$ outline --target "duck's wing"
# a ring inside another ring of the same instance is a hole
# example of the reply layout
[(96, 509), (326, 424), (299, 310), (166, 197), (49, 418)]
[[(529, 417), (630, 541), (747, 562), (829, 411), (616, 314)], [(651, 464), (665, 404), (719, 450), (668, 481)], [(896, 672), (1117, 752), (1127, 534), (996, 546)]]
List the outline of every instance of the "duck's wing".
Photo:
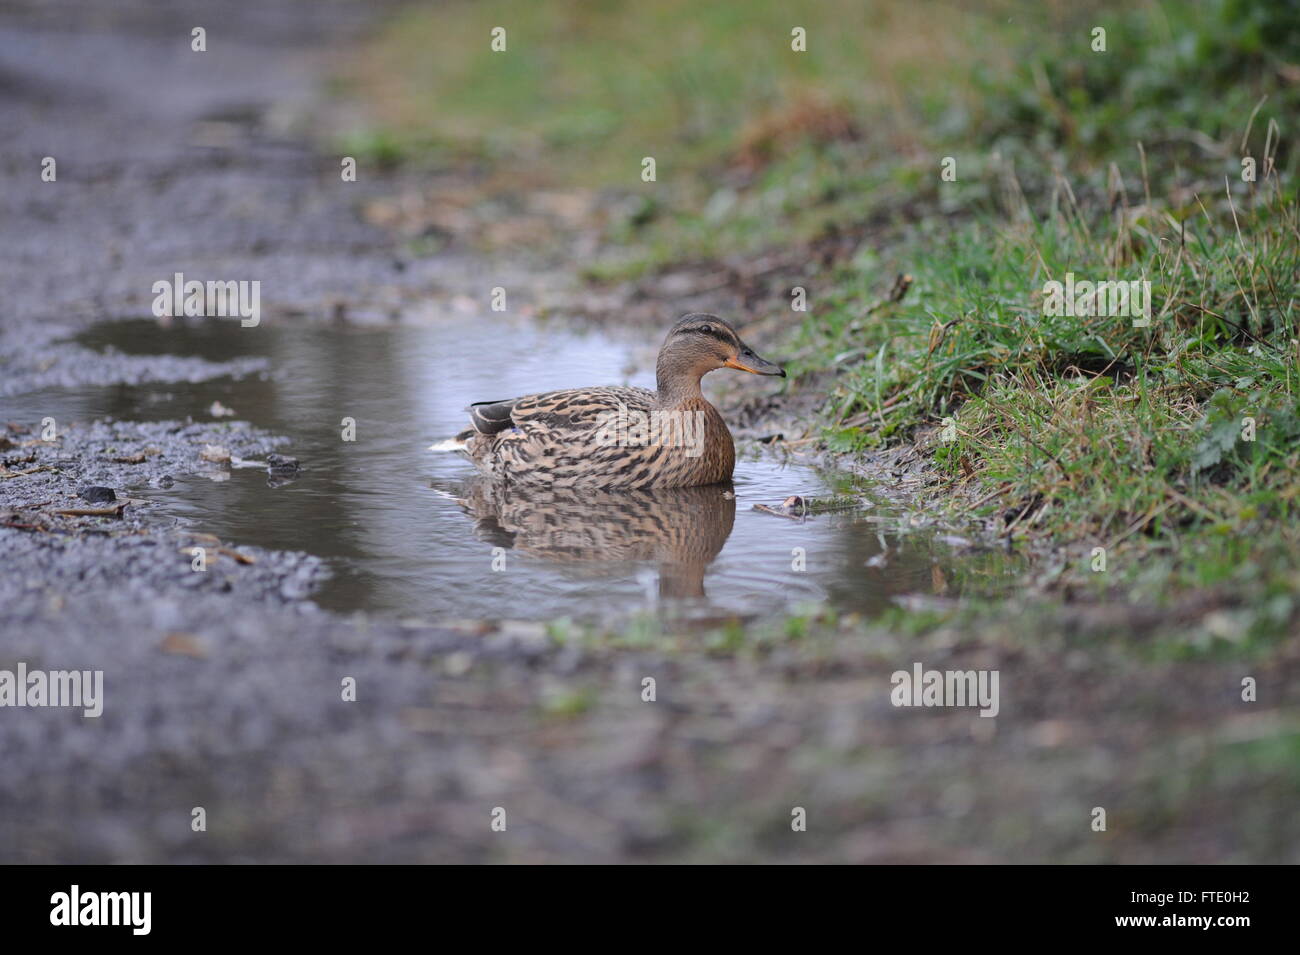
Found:
[(575, 430), (587, 431), (600, 425), (612, 411), (648, 411), (654, 401), (654, 393), (640, 388), (609, 386), (556, 391), (531, 395), (507, 401), (478, 403), (470, 407), (471, 415), (476, 429), (485, 434), (494, 434), (512, 427), (531, 432), (541, 429), (558, 433)]
[(621, 414), (650, 411), (656, 395), (645, 389), (622, 387), (597, 387), (533, 394), (508, 402), (490, 402), (471, 407), (477, 433), (469, 431), (465, 449), (478, 466), (489, 475), (519, 483), (547, 484), (556, 487), (626, 483), (619, 475), (647, 469), (663, 448), (626, 448), (610, 440), (612, 426)]

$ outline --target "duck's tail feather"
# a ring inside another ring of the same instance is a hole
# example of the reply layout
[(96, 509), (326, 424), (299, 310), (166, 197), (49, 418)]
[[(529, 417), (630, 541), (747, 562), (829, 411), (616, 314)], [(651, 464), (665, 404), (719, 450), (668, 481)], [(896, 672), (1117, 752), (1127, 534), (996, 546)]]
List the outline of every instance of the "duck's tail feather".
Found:
[(467, 430), (449, 438), (429, 446), (428, 450), (435, 452), (468, 452), (468, 442), (474, 436), (475, 432), (471, 430)]
[(466, 409), (470, 414), (472, 422), (479, 433), (487, 435), (499, 433), (513, 426), (512, 412), (518, 398), (505, 400), (478, 402), (471, 405)]

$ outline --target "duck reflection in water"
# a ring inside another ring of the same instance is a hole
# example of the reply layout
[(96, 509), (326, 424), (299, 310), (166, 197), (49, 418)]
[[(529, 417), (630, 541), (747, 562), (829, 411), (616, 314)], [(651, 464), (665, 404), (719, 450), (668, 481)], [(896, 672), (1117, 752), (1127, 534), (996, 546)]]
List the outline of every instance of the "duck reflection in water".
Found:
[(608, 573), (618, 564), (652, 563), (657, 565), (659, 598), (674, 600), (705, 597), (704, 572), (725, 544), (733, 528), (736, 503), (731, 483), (675, 488), (612, 490), (567, 490), (503, 485), (485, 479), (472, 481), (455, 500), (476, 521), (476, 534), (486, 542), (545, 560), (570, 565), (581, 572)]

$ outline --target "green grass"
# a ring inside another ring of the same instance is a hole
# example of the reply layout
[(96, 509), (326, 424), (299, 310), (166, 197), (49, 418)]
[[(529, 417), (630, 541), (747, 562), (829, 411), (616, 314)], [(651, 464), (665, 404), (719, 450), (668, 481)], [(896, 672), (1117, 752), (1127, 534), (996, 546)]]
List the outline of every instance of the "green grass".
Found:
[[(1063, 215), (1008, 226), (978, 222), (950, 231), (922, 230), (878, 261), (848, 264), (831, 279), (832, 289), (798, 333), (796, 367), (810, 373), (824, 368), (832, 351), (844, 357), (826, 412), (836, 441), (859, 447), (881, 445), (952, 418), (956, 439), (930, 444), (935, 462), (954, 479), (978, 469), (989, 479), (1040, 491), (1067, 485), (1078, 491), (1119, 468), (1134, 475), (1128, 510), (1140, 509), (1152, 490), (1219, 484), (1234, 476), (1250, 487), (1295, 464), (1297, 363), (1295, 307), (1300, 259), (1294, 194), (1276, 192), (1206, 201), (1200, 215), (1180, 222), (1142, 212), (1121, 216), (1113, 231), (1085, 230)], [(1145, 280), (1151, 282), (1151, 327), (1136, 328), (1127, 317), (1044, 315), (1043, 284), (1064, 280), (1068, 272), (1080, 280)], [(878, 304), (882, 290), (899, 270), (914, 276), (913, 288), (903, 302)], [(1254, 442), (1239, 440), (1247, 414), (1256, 420)]]
[[(1045, 90), (1013, 84), (998, 99), (1007, 123), (988, 128), (986, 148), (1001, 148), (998, 202), (967, 196), (967, 219), (902, 227), (822, 278), (818, 305), (796, 334), (797, 369), (810, 378), (836, 372), (823, 413), (824, 438), (844, 452), (917, 441), (946, 479), (939, 493), (970, 485), (986, 510), (1007, 514), (1010, 533), (1080, 544), (1066, 579), (1108, 590), (1127, 583), (1148, 597), (1173, 584), (1219, 588), (1233, 604), (1252, 608), (1237, 621), (1243, 631), (1285, 631), (1295, 609), (1282, 594), (1297, 580), (1296, 476), (1300, 471), (1300, 336), (1295, 305), (1300, 283), (1300, 223), (1293, 180), (1295, 157), (1277, 126), (1261, 129), (1259, 99), (1295, 105), (1295, 86), (1276, 67), (1295, 50), (1267, 47), (1260, 34), (1282, 29), (1261, 5), (1204, 4), (1205, 19), (1121, 71), (1092, 77), (1095, 64), (1115, 61), (1064, 56), (1029, 62), (1025, 70), (1059, 90), (1058, 76), (1073, 76), (1078, 84), (1064, 106)], [(1124, 317), (1046, 315), (1043, 286), (1071, 272), (1079, 280), (1149, 280), (1153, 305), (1150, 327), (1137, 328)], [(1286, 172), (1243, 182), (1239, 155), (1270, 156)], [(1214, 86), (1235, 69), (1274, 77), (1278, 87)], [(1095, 545), (1107, 548), (1110, 574), (1095, 574), (1087, 557)], [(914, 280), (901, 303), (883, 295), (901, 272)], [(1153, 22), (1152, 6), (1128, 18), (1135, 27)], [(1055, 125), (1047, 119), (1050, 104), (1062, 111)], [(1294, 44), (1294, 30), (1272, 37)]]
[[(408, 145), (442, 144), (513, 165), (513, 172), (581, 186), (639, 184), (641, 158), (655, 156), (662, 181), (684, 181), (704, 164), (736, 161), (753, 167), (805, 142), (834, 143), (855, 130), (856, 119), (894, 108), (913, 86), (924, 83), (930, 94), (924, 104), (936, 109), (943, 100), (928, 52), (959, 56), (966, 31), (986, 29), (1006, 3), (973, 14), (949, 9), (941, 19), (905, 4), (876, 5), (847, 0), (794, 3), (778, 0), (701, 4), (672, 0), (639, 3), (566, 0), (543, 4), (504, 0), (417, 6), (391, 24), (350, 78), (374, 93), (378, 125)], [(806, 30), (808, 53), (791, 50), (795, 26)], [(494, 51), (489, 40), (497, 26), (506, 30), (506, 51)]]
[[(666, 264), (813, 238), (845, 224), (970, 212), (1003, 199), (1000, 173), (1010, 159), (1030, 196), (1049, 190), (1056, 172), (1105, 172), (1106, 160), (1136, 161), (1135, 143), (1143, 143), (1149, 181), (1157, 193), (1211, 159), (1217, 175), (1238, 173), (1241, 138), (1261, 160), (1273, 121), (1284, 124), (1300, 102), (1294, 71), (1300, 43), (1295, 14), (1274, 3), (1236, 0), (1077, 4), (1058, 9), (1011, 0), (933, 6), (852, 0), (691, 4), (679, 1), (532, 4), (509, 0), (413, 8), (388, 28), (350, 75), (375, 104), (370, 127), (353, 132), (345, 144), (378, 162), (471, 160), (502, 173), (503, 188), (546, 186), (613, 189), (633, 201), (610, 204), (606, 238), (619, 249), (588, 267), (600, 279), (632, 277)], [(957, 161), (958, 183), (940, 183), (937, 169), (945, 156)], [(1077, 183), (1085, 202), (1105, 197), (1105, 175), (1093, 184)], [(493, 53), (488, 40), (498, 25), (507, 31), (507, 51)], [(794, 25), (807, 30), (807, 53), (789, 49)], [(641, 182), (641, 159), (656, 158), (657, 182)], [(1107, 51), (1092, 51), (1092, 29), (1106, 28)]]

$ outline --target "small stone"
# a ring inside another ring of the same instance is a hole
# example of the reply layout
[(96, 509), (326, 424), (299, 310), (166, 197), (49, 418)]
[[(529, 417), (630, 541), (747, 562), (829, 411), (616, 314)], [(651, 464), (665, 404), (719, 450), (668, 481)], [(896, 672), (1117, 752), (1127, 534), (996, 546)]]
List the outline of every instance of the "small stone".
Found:
[(280, 472), (296, 472), (300, 467), (298, 459), (293, 457), (273, 453), (267, 455), (266, 459), (268, 471), (273, 473)]
[(87, 485), (78, 489), (78, 496), (88, 502), (95, 504), (110, 504), (117, 500), (115, 492), (110, 487)]

